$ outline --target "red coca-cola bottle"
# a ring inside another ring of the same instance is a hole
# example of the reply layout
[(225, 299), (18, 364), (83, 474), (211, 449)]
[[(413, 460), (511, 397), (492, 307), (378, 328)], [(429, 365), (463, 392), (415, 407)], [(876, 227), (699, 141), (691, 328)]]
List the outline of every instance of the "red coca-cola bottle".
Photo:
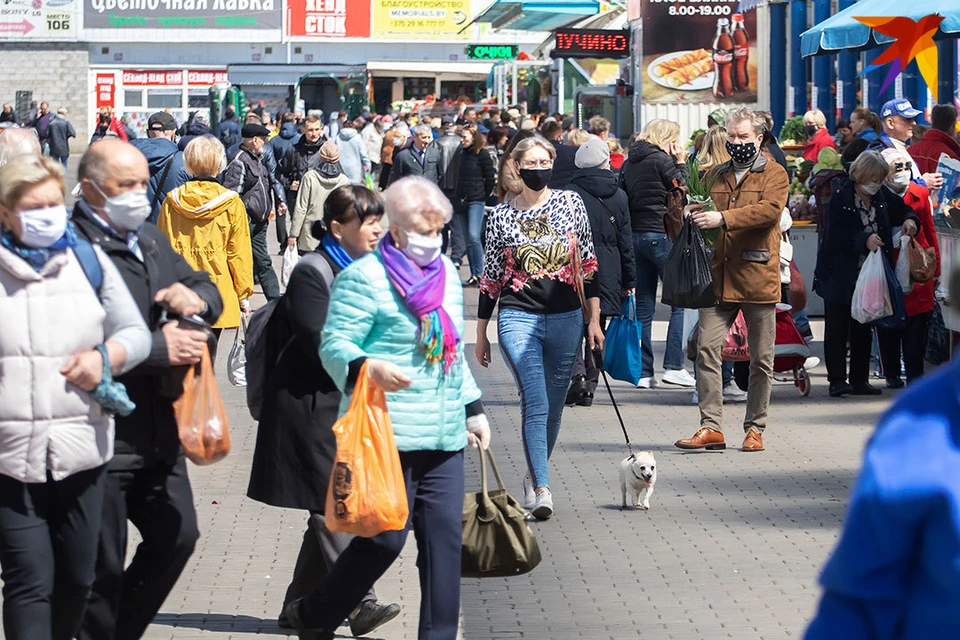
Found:
[(716, 98), (724, 98), (731, 97), (734, 92), (733, 64), (734, 42), (730, 33), (728, 18), (720, 18), (717, 22), (717, 31), (713, 46), (713, 60), (714, 78), (713, 93)]
[(732, 15), (732, 38), (734, 45), (734, 82), (735, 88), (739, 91), (745, 91), (749, 89), (750, 83), (748, 67), (749, 47), (749, 35), (745, 28), (744, 15), (737, 13)]

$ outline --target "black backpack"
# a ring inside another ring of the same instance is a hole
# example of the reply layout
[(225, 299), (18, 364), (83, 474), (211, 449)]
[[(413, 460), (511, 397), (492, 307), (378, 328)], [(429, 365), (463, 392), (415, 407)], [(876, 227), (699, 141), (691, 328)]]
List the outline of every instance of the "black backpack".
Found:
[[(283, 350), (293, 338), (291, 330), (282, 313), (275, 313), (283, 295), (253, 312), (246, 327), (245, 349), (246, 363), (246, 385), (247, 405), (252, 417), (259, 421), (267, 382)], [(315, 252), (311, 252), (301, 258), (295, 269), (305, 265), (318, 271), (331, 291), (334, 275), (330, 266), (322, 256)]]

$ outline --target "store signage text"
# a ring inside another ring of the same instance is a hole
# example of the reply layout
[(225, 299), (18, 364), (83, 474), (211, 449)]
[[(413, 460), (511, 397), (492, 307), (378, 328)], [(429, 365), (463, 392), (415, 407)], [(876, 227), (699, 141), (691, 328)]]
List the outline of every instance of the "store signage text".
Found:
[(580, 29), (560, 29), (555, 32), (556, 40), (556, 45), (551, 54), (553, 58), (624, 58), (629, 56), (629, 39), (626, 32), (620, 31)]
[(292, 36), (328, 38), (361, 37), (368, 37), (370, 33), (370, 3), (351, 0), (287, 0), (287, 33)]
[(516, 59), (520, 48), (516, 45), (469, 45), (467, 48), (467, 55), (468, 59)]
[(85, 28), (170, 28), (179, 29), (202, 28), (236, 28), (261, 29), (278, 28), (281, 23), (281, 5), (275, 0), (85, 0), (84, 5)]
[(114, 75), (112, 74), (97, 74), (96, 79), (96, 108), (108, 107), (112, 108), (114, 105), (115, 83)]
[[(122, 83), (126, 86), (183, 86), (183, 71), (177, 70), (125, 70), (122, 75)], [(208, 86), (216, 84), (229, 84), (227, 70), (188, 70), (187, 75), (187, 84), (193, 86)]]

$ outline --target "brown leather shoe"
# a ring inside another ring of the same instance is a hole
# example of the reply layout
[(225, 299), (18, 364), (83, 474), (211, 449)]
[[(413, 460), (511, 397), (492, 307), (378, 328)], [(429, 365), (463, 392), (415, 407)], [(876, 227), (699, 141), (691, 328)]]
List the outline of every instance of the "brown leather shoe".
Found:
[(764, 447), (761, 434), (757, 431), (751, 428), (746, 434), (742, 447), (742, 451), (749, 452), (763, 451)]
[(682, 439), (675, 442), (675, 446), (681, 449), (691, 450), (704, 448), (708, 450), (723, 450), (726, 448), (723, 434), (719, 432), (706, 427), (701, 427), (691, 439)]

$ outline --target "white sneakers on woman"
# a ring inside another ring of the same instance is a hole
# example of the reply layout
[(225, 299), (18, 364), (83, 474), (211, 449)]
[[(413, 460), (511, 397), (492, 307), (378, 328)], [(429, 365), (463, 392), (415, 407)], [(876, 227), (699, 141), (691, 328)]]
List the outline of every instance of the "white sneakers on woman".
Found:
[(539, 520), (548, 520), (553, 514), (553, 507), (552, 493), (547, 487), (537, 492), (534, 505), (531, 511), (534, 517)]
[(536, 500), (536, 496), (532, 481), (529, 475), (525, 475), (523, 479), (523, 497), (521, 506), (525, 509), (530, 510), (533, 508)]
[(669, 384), (689, 388), (696, 386), (696, 381), (694, 377), (684, 369), (679, 369), (677, 370), (666, 370), (662, 377), (662, 382)]

